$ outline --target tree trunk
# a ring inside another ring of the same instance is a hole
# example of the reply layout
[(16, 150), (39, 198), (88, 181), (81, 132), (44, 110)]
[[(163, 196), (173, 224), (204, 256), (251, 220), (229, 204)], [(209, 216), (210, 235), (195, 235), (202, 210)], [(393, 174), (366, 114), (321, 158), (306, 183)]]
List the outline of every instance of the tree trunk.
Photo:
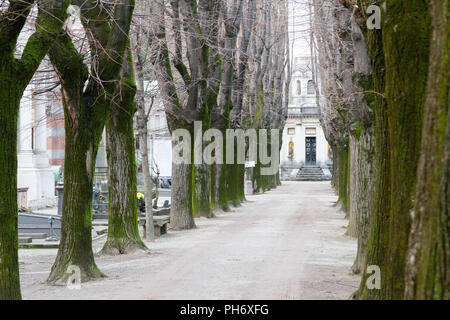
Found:
[[(109, 198), (108, 231), (107, 240), (100, 253), (113, 255), (130, 253), (134, 251), (147, 249), (141, 239), (139, 234), (137, 210), (137, 192), (134, 129), (134, 116), (136, 109), (134, 98), (136, 91), (132, 69), (131, 53), (129, 49), (123, 65), (121, 86), (120, 90), (121, 96), (111, 104), (109, 117), (106, 123), (106, 130), (108, 169), (108, 188)], [(147, 210), (152, 210), (150, 193), (150, 206)], [(153, 229), (152, 225), (148, 225), (147, 229)], [(146, 200), (148, 195), (144, 195)]]
[[(230, 211), (230, 209), (228, 199), (229, 199), (228, 194), (228, 179), (227, 179), (229, 167), (225, 162), (224, 163), (216, 165), (218, 182), (217, 181), (218, 187), (218, 204), (221, 208), (222, 210), (226, 212)], [(225, 160), (225, 153), (226, 151), (224, 150), (224, 158)]]
[(15, 92), (13, 82), (10, 77), (12, 73), (7, 70), (3, 70), (0, 74), (0, 148), (0, 227), (0, 300), (13, 300), (21, 299), (21, 295), (19, 273), (18, 248), (18, 217), (17, 194), (17, 135), (18, 107), (21, 95), (19, 91)]
[(61, 238), (57, 256), (47, 282), (54, 283), (68, 278), (67, 269), (72, 265), (80, 269), (81, 281), (86, 281), (103, 276), (95, 264), (92, 248), (92, 194), (95, 163), (97, 151), (105, 124), (107, 114), (113, 98), (118, 94), (117, 90), (121, 76), (121, 71), (128, 43), (128, 36), (134, 5), (134, 0), (124, 0), (114, 7), (114, 23), (110, 23), (108, 14), (103, 11), (99, 12), (96, 8), (82, 10), (84, 26), (90, 33), (92, 37), (88, 37), (93, 51), (98, 49), (99, 55), (93, 62), (92, 68), (96, 68), (96, 77), (90, 77), (82, 55), (77, 50), (68, 34), (60, 35), (49, 52), (50, 59), (61, 81), (65, 119), (65, 182), (63, 206), (63, 214), (61, 224)]
[(263, 189), (262, 181), (260, 173), (260, 168), (261, 164), (257, 161), (255, 162), (255, 166), (252, 171), (252, 182), (253, 194), (257, 194), (264, 190)]
[[(153, 107), (154, 99), (152, 96), (148, 112), (146, 110), (146, 105), (144, 81), (144, 77), (143, 64), (144, 64), (141, 44), (134, 42), (138, 41), (132, 37), (133, 49), (135, 53), (135, 60), (134, 58), (136, 73), (137, 96), (138, 118), (137, 116), (138, 125), (138, 130), (140, 141), (140, 151), (142, 160), (142, 164), (144, 184), (144, 194), (145, 208), (146, 226), (153, 226), (152, 194), (153, 185), (152, 184), (151, 171), (149, 159), (148, 136), (148, 117)], [(150, 227), (147, 227), (144, 237), (147, 241), (154, 241), (155, 237), (154, 228)], [(139, 29), (137, 33), (143, 33)]]
[(432, 38), (430, 50), (430, 64), (428, 72), (428, 80), (424, 122), (422, 134), (422, 147), (418, 170), (418, 179), (416, 189), (415, 204), (412, 214), (413, 218), (409, 242), (406, 271), (405, 299), (450, 299), (450, 154), (450, 111), (449, 96), (450, 78), (449, 51), (450, 31), (449, 24), (450, 2), (443, 0), (430, 0), (430, 12), (432, 28)]
[(64, 182), (65, 180), (63, 203), (63, 212), (61, 224), (61, 238), (58, 253), (47, 281), (50, 283), (64, 282), (69, 276), (66, 269), (70, 266), (74, 266), (80, 269), (82, 282), (97, 278), (104, 276), (96, 265), (94, 259), (92, 248), (92, 193), (96, 154), (97, 152), (96, 147), (99, 143), (94, 143), (90, 134), (86, 134), (86, 130), (84, 126), (80, 127), (72, 127), (70, 122), (66, 119), (70, 116), (66, 114), (65, 130), (66, 134), (65, 139), (65, 165)]
[(404, 0), (397, 3), (387, 3), (383, 31), (383, 43), (386, 59), (386, 99), (388, 103), (390, 158), (391, 193), (390, 197), (391, 207), (389, 238), (389, 256), (386, 262), (388, 269), (382, 270), (384, 274), (384, 280), (387, 284), (384, 299), (400, 299), (404, 297), (404, 286), (406, 254), (410, 229), (410, 214), (412, 207), (412, 196), (417, 177), (417, 168), (419, 157), (421, 133), (428, 65), (429, 26), (430, 22), (427, 4), (421, 0)]
[(204, 217), (211, 218), (214, 216), (211, 209), (210, 196), (210, 166), (204, 163), (199, 165), (195, 165), (195, 216), (198, 217), (202, 216)]
[(350, 179), (349, 192), (349, 209), (348, 216), (349, 220), (346, 235), (356, 238), (358, 233), (357, 216), (358, 212), (357, 205), (358, 196), (360, 192), (358, 184), (360, 176), (357, 176), (359, 166), (360, 149), (360, 143), (359, 138), (349, 135), (349, 155), (350, 159), (349, 163)]
[(182, 230), (195, 228), (195, 224), (193, 216), (192, 172), (192, 164), (178, 164), (174, 162), (172, 164), (172, 176), (177, 178), (172, 179), (171, 198), (170, 225), (170, 229), (175, 230)]
[(17, 47), (17, 41), (20, 34), (26, 27), (27, 18), (36, 1), (28, 0), (26, 1), (10, 1), (8, 6), (2, 6), (2, 10), (0, 22), (0, 148), (0, 277), (0, 300), (7, 299), (21, 299), (18, 254), (18, 232), (17, 181), (17, 125), (20, 103), (23, 93), (51, 46), (67, 16), (66, 10), (69, 4), (67, 0), (55, 0), (40, 2), (35, 32), (28, 39), (23, 47), (23, 51), (19, 59), (14, 58)]
[(373, 136), (372, 129), (368, 128), (363, 130), (359, 138), (352, 135), (350, 137), (351, 156), (350, 171), (350, 219), (348, 231), (349, 235), (357, 237), (358, 241), (358, 245), (357, 256), (352, 267), (352, 271), (356, 274), (360, 274), (364, 270), (367, 251), (367, 247), (369, 228), (370, 211), (372, 206), (373, 186)]
[[(372, 70), (376, 92), (385, 92), (385, 101), (377, 101), (375, 135), (376, 139), (375, 196), (373, 200), (374, 207), (371, 218), (371, 227), (367, 257), (367, 265), (376, 265), (380, 267), (382, 278), (380, 290), (370, 290), (365, 286), (369, 275), (365, 272), (362, 278), (360, 289), (356, 296), (363, 299), (399, 299), (404, 298), (406, 254), (411, 221), (410, 216), (419, 156), (423, 111), (428, 65), (429, 23), (429, 13), (425, 2), (420, 0), (387, 2), (387, 7), (384, 11), (382, 33), (377, 30), (369, 32), (367, 37), (372, 61)], [(361, 5), (361, 11), (365, 10), (366, 5)]]
[(210, 167), (210, 177), (209, 175), (210, 181), (210, 206), (212, 211), (214, 212), (214, 211), (218, 206), (218, 179), (217, 175), (218, 167), (216, 163), (213, 163)]
[[(93, 180), (95, 169), (95, 162), (98, 145), (101, 139), (104, 125), (102, 113), (94, 114), (90, 112), (93, 91), (85, 94), (83, 90), (87, 77), (87, 71), (83, 63), (83, 58), (76, 50), (69, 35), (66, 35), (57, 39), (49, 54), (51, 61), (61, 80), (65, 123), (65, 159), (63, 211), (61, 223), (61, 237), (58, 252), (50, 274), (47, 280), (48, 283), (64, 282), (69, 276), (67, 269), (70, 265), (80, 268), (81, 281), (102, 277), (103, 275), (95, 264), (92, 248), (92, 200)], [(106, 110), (104, 98), (96, 107), (100, 110)]]
[[(370, 222), (366, 259), (366, 263), (362, 272), (361, 282), (358, 291), (354, 293), (353, 298), (362, 299), (382, 299), (382, 290), (369, 290), (366, 285), (366, 281), (370, 275), (366, 273), (366, 267), (370, 265), (376, 265), (384, 270), (386, 252), (390, 206), (389, 200), (390, 190), (390, 178), (389, 151), (388, 138), (389, 132), (386, 100), (381, 95), (376, 95), (374, 104), (375, 108), (375, 125), (374, 129), (375, 139), (373, 192), (371, 209)], [(371, 59), (372, 74), (374, 91), (379, 92), (384, 92), (385, 86), (385, 62), (382, 44), (381, 32), (374, 30), (366, 34), (368, 49)], [(382, 289), (386, 285), (384, 281), (381, 282)]]
[[(235, 163), (233, 164), (229, 164), (227, 169), (228, 173), (228, 181), (229, 199), (230, 203), (235, 207), (239, 207), (240, 205), (239, 188), (240, 178), (239, 176), (240, 172), (238, 166), (239, 165)], [(235, 154), (236, 156), (236, 152), (235, 150)]]
[[(141, 125), (140, 135), (141, 143), (141, 151), (143, 172), (144, 184), (144, 193), (146, 225), (147, 225), (146, 232), (144, 236), (148, 241), (154, 241), (155, 238), (154, 229), (155, 228), (147, 226), (153, 226), (153, 220), (152, 199), (152, 195), (153, 183), (151, 175), (151, 169), (149, 159), (147, 121)], [(143, 108), (141, 112), (139, 109), (140, 117), (145, 117), (145, 112)], [(144, 115), (140, 114), (144, 112)]]
[(245, 164), (239, 164), (238, 167), (239, 174), (238, 181), (238, 199), (241, 203), (242, 202), (246, 201), (245, 194), (245, 175), (246, 171), (245, 168)]
[(331, 184), (337, 194), (338, 191), (339, 185), (339, 176), (338, 161), (339, 161), (338, 157), (338, 153), (336, 144), (331, 144), (332, 154), (333, 160), (332, 173)]
[(339, 182), (338, 193), (339, 197), (338, 200), (341, 204), (342, 210), (346, 213), (346, 217), (348, 217), (349, 209), (349, 182), (350, 178), (349, 171), (349, 156), (350, 158), (349, 149), (349, 143), (347, 137), (344, 142), (339, 143), (338, 150), (338, 166)]

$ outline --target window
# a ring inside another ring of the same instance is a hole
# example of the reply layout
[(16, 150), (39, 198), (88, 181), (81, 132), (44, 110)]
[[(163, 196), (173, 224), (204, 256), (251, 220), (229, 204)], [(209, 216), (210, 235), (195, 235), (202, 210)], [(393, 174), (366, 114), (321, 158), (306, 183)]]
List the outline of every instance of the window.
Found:
[(308, 135), (316, 135), (316, 128), (306, 128), (305, 130), (305, 134)]
[(135, 137), (135, 148), (136, 150), (140, 150), (140, 137), (141, 136), (137, 135)]
[(33, 126), (31, 128), (31, 148), (32, 150), (36, 150), (36, 129), (33, 124)]
[(288, 128), (288, 135), (295, 135), (295, 128)]
[(161, 119), (160, 115), (155, 115), (155, 119), (154, 122), (155, 120), (154, 124), (155, 122), (154, 130), (158, 130), (161, 129)]
[(299, 97), (301, 94), (301, 81), (299, 80), (297, 80), (296, 85), (297, 86), (296, 89), (296, 93)]
[(307, 94), (313, 94), (315, 93), (314, 82), (311, 80), (309, 80), (307, 84)]

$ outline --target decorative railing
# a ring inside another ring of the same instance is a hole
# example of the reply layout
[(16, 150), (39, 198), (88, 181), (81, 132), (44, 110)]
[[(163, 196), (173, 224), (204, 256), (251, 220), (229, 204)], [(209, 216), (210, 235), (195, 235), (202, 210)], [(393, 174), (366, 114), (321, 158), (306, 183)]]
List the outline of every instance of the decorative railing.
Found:
[(290, 107), (288, 110), (288, 116), (291, 117), (307, 117), (320, 116), (320, 109), (317, 107)]

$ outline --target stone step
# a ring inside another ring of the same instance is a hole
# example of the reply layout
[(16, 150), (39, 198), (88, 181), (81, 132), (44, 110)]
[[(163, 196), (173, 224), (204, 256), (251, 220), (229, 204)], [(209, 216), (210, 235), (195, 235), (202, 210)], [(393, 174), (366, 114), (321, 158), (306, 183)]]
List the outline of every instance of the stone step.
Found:
[(19, 237), (29, 237), (33, 239), (43, 239), (47, 238), (47, 234), (45, 233), (19, 233)]
[(45, 242), (42, 242), (38, 243), (21, 243), (19, 244), (19, 248), (24, 249), (37, 249), (35, 248), (44, 249), (57, 249), (59, 246), (59, 242), (49, 242), (43, 243)]
[(298, 178), (308, 178), (312, 179), (319, 178), (324, 178), (324, 176), (310, 176), (304, 175), (306, 176), (298, 176)]
[(31, 243), (32, 242), (32, 238), (30, 237), (20, 237), (18, 238), (19, 244), (27, 243)]
[(316, 172), (312, 173), (308, 172), (299, 172), (298, 175), (321, 175), (324, 173), (320, 172), (321, 173)]
[(303, 167), (301, 168), (300, 168), (296, 176), (296, 180), (301, 181), (317, 181), (328, 180), (327, 178), (320, 167)]
[(303, 171), (299, 170), (299, 173), (316, 173), (320, 174), (324, 172), (322, 170), (318, 171)]

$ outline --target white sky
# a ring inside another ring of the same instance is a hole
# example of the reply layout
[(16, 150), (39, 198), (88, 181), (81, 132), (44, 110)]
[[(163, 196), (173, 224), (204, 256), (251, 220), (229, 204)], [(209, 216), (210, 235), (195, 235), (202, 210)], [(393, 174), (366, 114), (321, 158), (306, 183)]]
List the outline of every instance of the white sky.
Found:
[(310, 28), (309, 14), (309, 10), (308, 6), (309, 0), (290, 0), (289, 21), (289, 30), (290, 34), (291, 46), (293, 43), (293, 56), (310, 56), (310, 36), (309, 32)]

